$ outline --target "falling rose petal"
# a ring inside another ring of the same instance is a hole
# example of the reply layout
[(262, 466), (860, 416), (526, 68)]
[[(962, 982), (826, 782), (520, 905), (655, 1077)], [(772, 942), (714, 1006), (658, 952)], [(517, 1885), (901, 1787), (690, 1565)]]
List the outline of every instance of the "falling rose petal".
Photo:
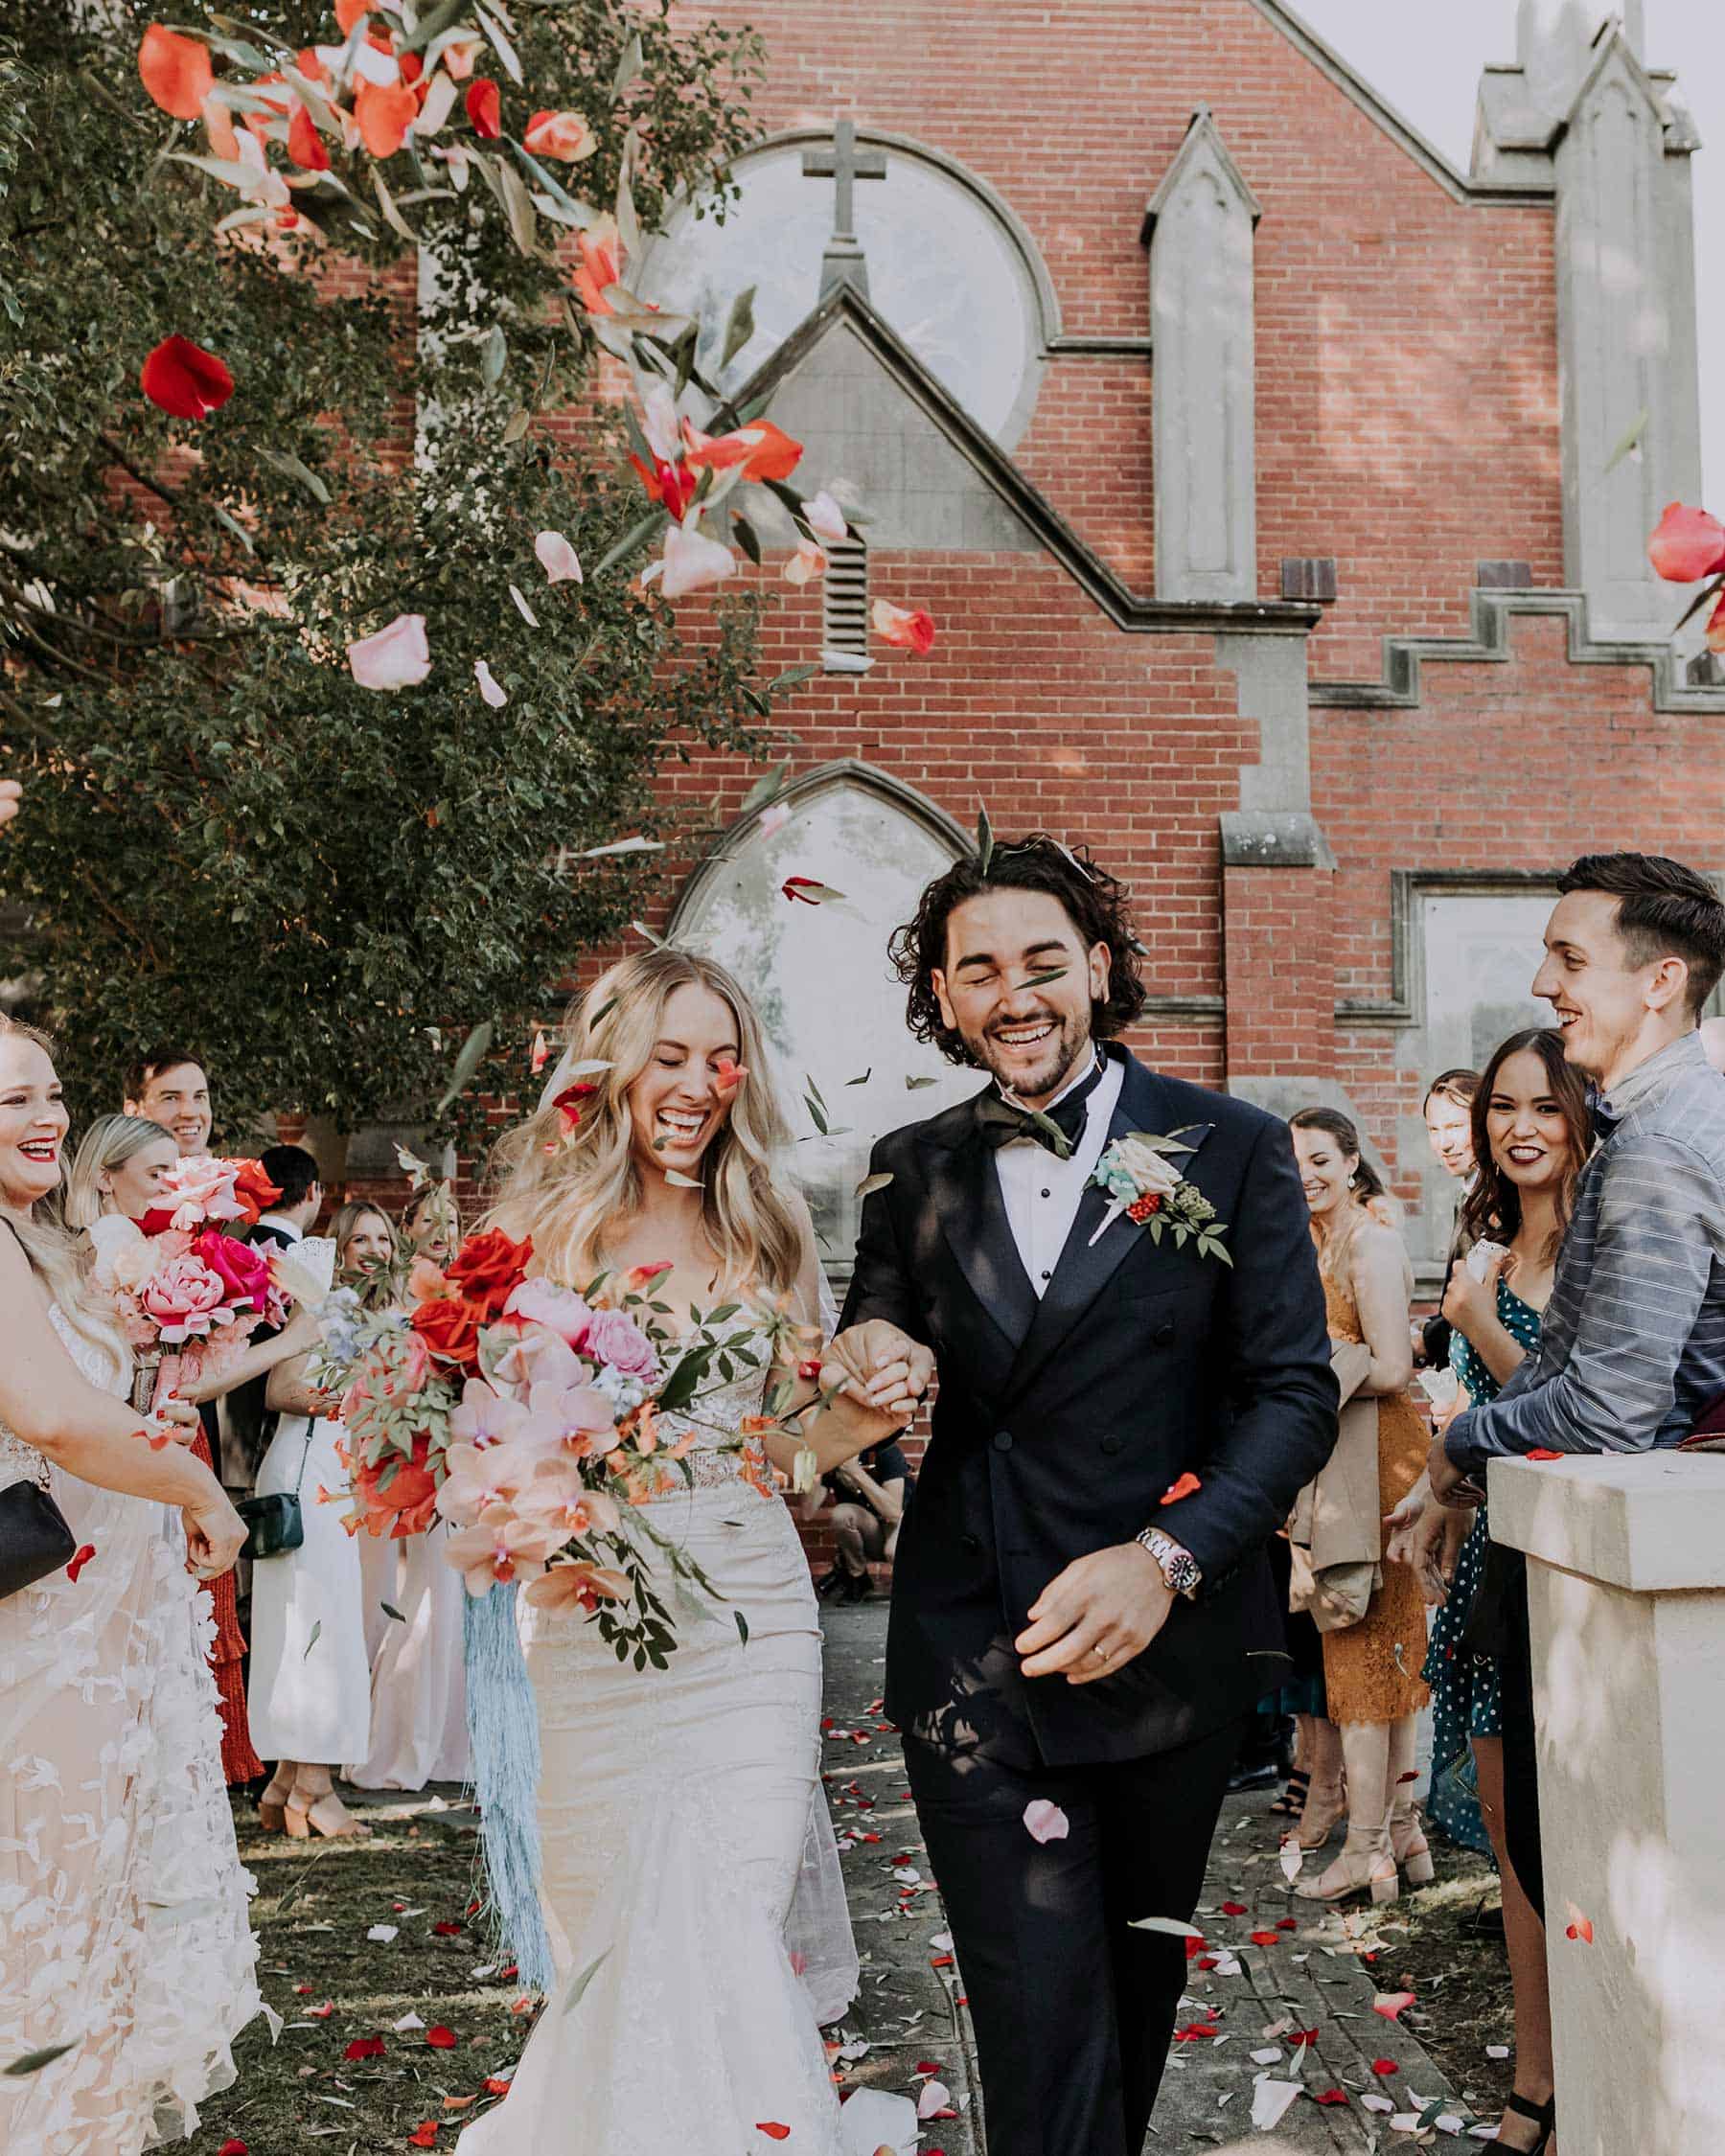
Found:
[(1033, 1839), (1040, 1844), (1066, 1839), (1070, 1833), (1070, 1821), (1062, 1808), (1048, 1800), (1037, 1799), (1027, 1804), (1023, 1815), (1024, 1824)]
[(824, 489), (800, 504), (802, 513), (816, 538), (836, 543), (843, 541), (849, 535), (849, 526), (842, 510), (830, 493)]
[(1390, 1994), (1377, 1994), (1373, 2001), (1373, 2011), (1392, 2023), (1398, 2021), (1400, 2014), (1415, 2003), (1415, 1994), (1408, 1991)]
[(794, 552), (787, 561), (781, 573), (784, 581), (798, 587), (824, 575), (828, 561), (823, 550), (814, 539), (800, 539)]
[(465, 107), (469, 120), (474, 130), (483, 140), (494, 141), (500, 138), (500, 94), (496, 80), (488, 77), (472, 80), (466, 93)]
[(138, 68), (145, 89), (159, 107), (180, 121), (199, 119), (214, 82), (212, 60), (208, 47), (198, 39), (180, 34), (156, 22), (147, 28), (139, 50)]
[(289, 158), (304, 171), (324, 172), (331, 170), (332, 160), (309, 110), (303, 103), (296, 101), (289, 119), (288, 144)]
[(950, 2107), (952, 2102), (951, 2092), (945, 2083), (936, 2078), (926, 2081), (917, 2097), (917, 2115), (919, 2120), (926, 2121)]
[(539, 1075), (542, 1070), (549, 1056), (549, 1046), (544, 1033), (540, 1031), (536, 1034), (531, 1053), (531, 1070), (534, 1075)]
[(523, 619), (530, 628), (536, 629), (540, 626), (538, 618), (524, 595), (515, 584), (511, 583), (508, 587), (513, 601)]
[(423, 2020), (414, 2010), (410, 2009), (391, 2025), (396, 2031), (408, 2031), (425, 2028)]
[(1253, 2094), (1252, 2125), (1260, 2132), (1274, 2130), (1282, 2121), (1290, 2107), (1301, 2092), (1301, 2083), (1276, 2080), (1267, 2077), (1255, 2084)]
[(551, 585), (567, 581), (581, 584), (584, 580), (582, 568), (575, 549), (562, 533), (550, 529), (539, 531), (535, 540), (535, 553)]
[(1573, 1941), (1591, 1944), (1594, 1940), (1594, 1927), (1592, 1922), (1572, 1900), (1566, 1903), (1566, 1938)]
[(212, 153), (226, 162), (240, 162), (242, 157), (240, 143), (228, 107), (213, 94), (205, 99), (202, 113)]
[(1668, 504), (1647, 544), (1647, 556), (1660, 578), (1682, 584), (1695, 583), (1725, 568), (1725, 524), (1702, 510), (1674, 501)]
[(598, 141), (584, 115), (569, 110), (535, 112), (529, 120), (523, 139), (525, 149), (534, 156), (566, 162), (581, 161), (593, 154)]
[(1188, 1939), (1202, 1939), (1203, 1936), (1193, 1925), (1167, 1917), (1150, 1917), (1129, 1921), (1130, 1928)]
[(509, 700), (507, 691), (496, 681), (485, 660), (479, 659), (474, 662), (474, 672), (479, 691), (485, 702), (494, 709), (502, 708)]
[(784, 2141), (790, 2137), (791, 2129), (788, 2125), (775, 2122), (756, 2122), (754, 2130), (775, 2141)]
[(1278, 1933), (1273, 1929), (1253, 1932), (1250, 1936), (1251, 1943), (1264, 1947), (1275, 1945), (1278, 1940)]
[(452, 2049), (456, 2047), (457, 2038), (454, 2032), (444, 2025), (433, 2025), (426, 2030), (426, 2042), (428, 2047), (439, 2049)]
[(1278, 1864), (1285, 1879), (1291, 1884), (1298, 1878), (1302, 1868), (1303, 1855), (1297, 1839), (1291, 1835), (1281, 1843), (1278, 1853)]
[(931, 650), (935, 639), (935, 624), (927, 611), (900, 608), (883, 598), (875, 602), (871, 610), (871, 618), (876, 633), (886, 643), (925, 654)]
[(387, 691), (418, 685), (427, 677), (431, 664), (424, 616), (416, 614), (401, 614), (384, 629), (347, 647), (347, 655), (353, 677), (358, 685), (369, 690)]
[(97, 1555), (95, 1545), (85, 1543), (78, 1548), (74, 1557), (65, 1568), (69, 1581), (76, 1585), (82, 1568)]
[(824, 902), (841, 902), (844, 894), (811, 878), (794, 875), (786, 880), (781, 886), (781, 894), (788, 900), (816, 906)]
[(1373, 2092), (1366, 2092), (1359, 2097), (1361, 2107), (1375, 2114), (1394, 2114), (1396, 2107), (1392, 2100)]
[(734, 574), (739, 564), (731, 550), (696, 530), (674, 523), (667, 532), (662, 561), (654, 567), (662, 573), (661, 590), (667, 599), (675, 600), (696, 590), (707, 587)]
[(488, 2076), (484, 2084), (485, 2093), (500, 2097), (508, 2094), (511, 2084), (510, 2078), (499, 2076)]
[(1371, 2070), (1374, 2075), (1384, 2078), (1395, 2076), (1400, 2071), (1397, 2062), (1385, 2058), (1378, 2058), (1371, 2061)]
[(1202, 1486), (1199, 1477), (1187, 1470), (1182, 1474), (1162, 1494), (1158, 1503), (1162, 1506), (1170, 1505), (1198, 1491)]
[(400, 81), (380, 83), (362, 78), (355, 84), (354, 112), (365, 148), (375, 159), (388, 159), (402, 149), (419, 110), (418, 95), (412, 85)]
[(304, 2009), (309, 2017), (319, 2019), (329, 2019), (335, 2010), (334, 2001), (326, 2001), (318, 2006)]
[(165, 338), (147, 356), (140, 373), (140, 385), (146, 398), (169, 415), (198, 421), (223, 406), (235, 390), (233, 377), (220, 359), (177, 333)]

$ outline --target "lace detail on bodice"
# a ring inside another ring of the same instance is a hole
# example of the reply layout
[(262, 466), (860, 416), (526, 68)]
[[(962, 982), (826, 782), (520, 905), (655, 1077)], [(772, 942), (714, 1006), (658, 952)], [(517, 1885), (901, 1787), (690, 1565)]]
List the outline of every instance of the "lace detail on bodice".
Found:
[(765, 1334), (751, 1336), (749, 1344), (761, 1350), (761, 1362), (752, 1367), (731, 1357), (735, 1374), (730, 1380), (703, 1387), (691, 1413), (668, 1413), (660, 1419), (660, 1435), (668, 1445), (689, 1437), (690, 1445), (656, 1501), (693, 1489), (729, 1488), (741, 1481), (769, 1496), (775, 1494), (766, 1449), (759, 1436), (744, 1435), (744, 1422), (762, 1413), (767, 1383)]
[[(100, 1389), (117, 1394), (124, 1393), (129, 1382), (129, 1359), (116, 1341), (112, 1345), (98, 1345), (71, 1326), (57, 1305), (50, 1305), (50, 1321), (85, 1380)], [(51, 1487), (53, 1471), (49, 1459), (0, 1422), (0, 1488), (28, 1479), (46, 1490)]]

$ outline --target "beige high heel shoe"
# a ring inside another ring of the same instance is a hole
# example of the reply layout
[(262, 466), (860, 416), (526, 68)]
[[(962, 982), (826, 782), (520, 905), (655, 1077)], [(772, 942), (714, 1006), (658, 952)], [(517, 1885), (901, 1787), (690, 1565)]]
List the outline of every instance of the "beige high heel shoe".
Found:
[(1391, 1844), (1397, 1866), (1404, 1872), (1409, 1886), (1429, 1885), (1435, 1877), (1434, 1863), (1417, 1810), (1411, 1809), (1404, 1814), (1392, 1817), (1390, 1823)]
[(350, 1813), (334, 1791), (321, 1793), (309, 1805), (297, 1804), (290, 1799), (284, 1807), (285, 1830), (289, 1839), (304, 1840), (313, 1836), (334, 1839), (358, 1839), (370, 1837), (373, 1831), (370, 1825), (356, 1819)]
[(1323, 1846), (1346, 1818), (1346, 1794), (1344, 1782), (1339, 1778), (1326, 1788), (1312, 1787), (1308, 1789), (1294, 1836), (1301, 1850), (1315, 1851)]
[(1303, 1898), (1335, 1904), (1360, 1894), (1368, 1894), (1372, 1904), (1383, 1905), (1398, 1899), (1400, 1885), (1387, 1829), (1363, 1837), (1350, 1829), (1343, 1849), (1316, 1880), (1296, 1879), (1293, 1892)]

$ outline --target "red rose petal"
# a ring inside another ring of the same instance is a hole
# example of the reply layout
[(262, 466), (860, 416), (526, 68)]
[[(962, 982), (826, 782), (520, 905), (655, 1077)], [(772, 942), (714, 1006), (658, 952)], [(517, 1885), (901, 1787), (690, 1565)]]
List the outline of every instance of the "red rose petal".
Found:
[(454, 2049), (458, 2040), (454, 2032), (444, 2025), (434, 2025), (426, 2031), (426, 2042), (428, 2047), (439, 2049)]
[(1371, 2061), (1371, 2072), (1381, 2077), (1393, 2076), (1400, 2069), (1395, 2061), (1382, 2058)]
[(1286, 1917), (1279, 1920), (1276, 1928), (1279, 1931), (1298, 1931), (1298, 1919), (1293, 1917)]
[(1296, 2030), (1286, 2038), (1292, 2048), (1297, 2048), (1314, 2045), (1318, 2040), (1320, 2031), (1316, 2029), (1305, 2030)]
[(158, 23), (151, 23), (145, 32), (138, 57), (139, 75), (150, 98), (164, 110), (179, 120), (197, 120), (214, 84), (213, 64), (208, 47), (199, 40), (174, 32)]
[(381, 2056), (386, 2054), (385, 2041), (380, 2035), (353, 2039), (347, 2046), (344, 2056), (349, 2062)]
[(95, 1545), (84, 1544), (78, 1548), (74, 1557), (65, 1568), (68, 1578), (72, 1583), (76, 1584), (82, 1569), (97, 1553)]
[(1182, 1474), (1163, 1493), (1159, 1502), (1162, 1506), (1170, 1505), (1198, 1491), (1202, 1486), (1199, 1477), (1187, 1470)]
[(791, 2128), (787, 2125), (774, 2122), (756, 2122), (755, 2130), (775, 2141), (782, 2141), (790, 2138)]
[(329, 2019), (335, 2011), (334, 2001), (327, 2001), (318, 2006), (305, 2009), (310, 2018)]
[(1260, 1946), (1267, 1946), (1277, 1943), (1278, 1934), (1276, 1930), (1254, 1931), (1250, 1936), (1251, 1943)]
[(199, 421), (227, 402), (235, 387), (232, 376), (220, 359), (180, 335), (171, 335), (160, 342), (144, 360), (139, 381), (146, 398), (171, 416)]
[(1546, 1461), (1562, 1459), (1565, 1456), (1561, 1451), (1545, 1448), (1532, 1449), (1522, 1457), (1533, 1461)]
[(496, 2076), (488, 2076), (484, 2084), (485, 2093), (500, 2097), (508, 2094), (511, 2084), (510, 2080)]
[(1230, 1916), (1237, 1916), (1248, 1913), (1248, 1906), (1231, 1900), (1221, 1905), (1221, 1913)]
[(475, 132), (484, 140), (497, 140), (500, 136), (500, 94), (496, 80), (489, 78), (479, 78), (472, 82), (466, 94), (465, 105), (468, 118)]
[(425, 2120), (408, 2139), (408, 2145), (417, 2147), (427, 2148), (436, 2146), (438, 2122)]
[(236, 2138), (231, 2138), (218, 2148), (218, 2156), (249, 2156), (248, 2145), (242, 2140)]
[(464, 1924), (451, 1920), (440, 1920), (433, 1925), (432, 1930), (434, 1936), (451, 1937), (460, 1935), (464, 1929)]
[(1340, 2088), (1333, 2088), (1321, 2092), (1315, 2092), (1315, 2101), (1321, 2105), (1346, 2105), (1348, 2099), (1345, 2091)]

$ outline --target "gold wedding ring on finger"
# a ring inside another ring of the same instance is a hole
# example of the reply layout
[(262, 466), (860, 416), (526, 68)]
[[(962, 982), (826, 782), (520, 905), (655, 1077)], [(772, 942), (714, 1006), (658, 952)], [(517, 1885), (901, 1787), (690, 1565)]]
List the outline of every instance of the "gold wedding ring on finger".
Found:
[(1112, 1660), (1112, 1650), (1100, 1643), (1095, 1643), (1092, 1649), (1092, 1655), (1105, 1662)]

